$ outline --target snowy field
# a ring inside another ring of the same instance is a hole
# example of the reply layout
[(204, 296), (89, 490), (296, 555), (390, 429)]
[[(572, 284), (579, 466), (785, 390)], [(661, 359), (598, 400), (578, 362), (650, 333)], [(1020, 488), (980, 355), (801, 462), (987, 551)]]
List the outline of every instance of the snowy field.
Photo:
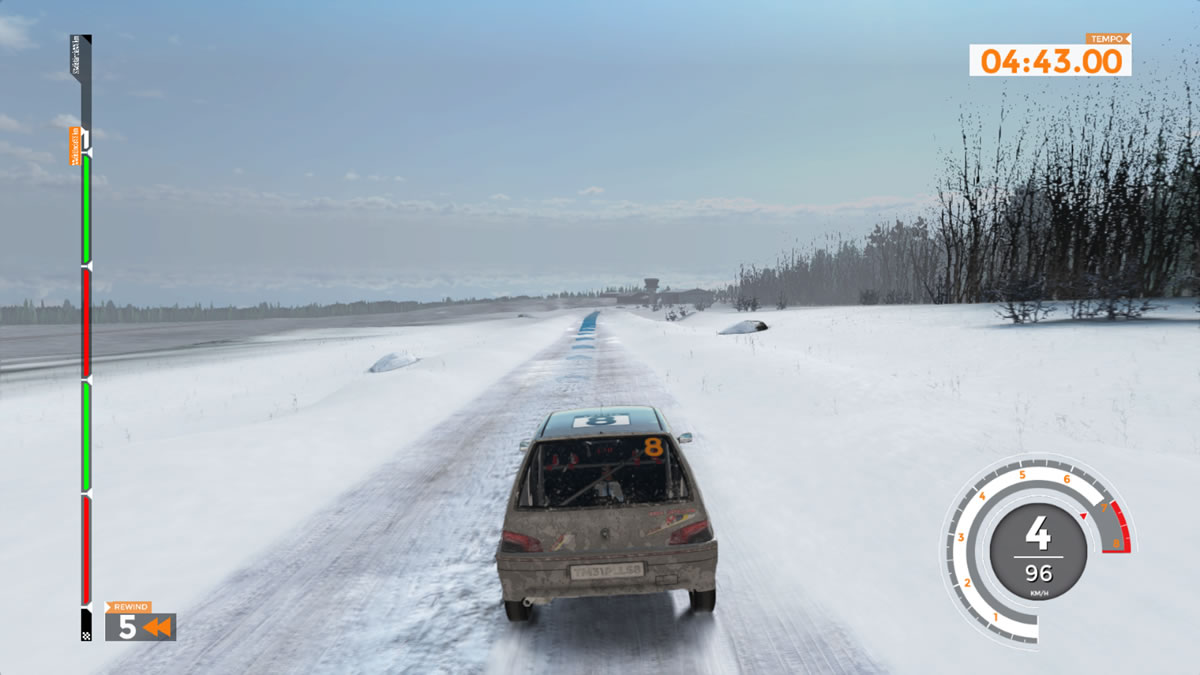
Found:
[[(711, 454), (689, 454), (700, 475), (720, 477), (703, 484), (718, 526), (743, 528), (780, 575), (802, 575), (810, 593), (851, 627), (888, 669), (907, 673), (962, 672), (1200, 672), (1200, 644), (1185, 636), (1197, 627), (1200, 587), (1192, 577), (1200, 549), (1192, 503), (1200, 464), (1200, 325), (1192, 303), (1176, 303), (1150, 320), (1118, 324), (1064, 322), (1017, 327), (999, 322), (991, 305), (800, 308), (744, 314), (714, 308), (674, 323), (647, 320), (646, 310), (602, 314), (628, 347), (662, 376), (698, 435), (703, 434)], [(1093, 556), (1080, 582), (1068, 595), (1039, 606), (1043, 641), (1036, 654), (991, 643), (961, 617), (942, 584), (943, 519), (968, 478), (997, 460), (1028, 451), (1065, 454), (1098, 469), (1126, 499), (1140, 551), (1130, 556)], [(750, 335), (717, 336), (715, 332), (749, 316), (767, 322), (770, 330)]]
[[(437, 326), (306, 331), (257, 339), (268, 344), (227, 351), (98, 364), (95, 369), (93, 474), (95, 502), (94, 584), (97, 600), (152, 600), (156, 611), (184, 612), (218, 583), (287, 531), (558, 336), (578, 311)], [(47, 373), (36, 379), (18, 375), (0, 383), (0, 435), (4, 440), (4, 470), (0, 474), (0, 574), (6, 611), (0, 614), (0, 674), (82, 672), (118, 654), (125, 645), (77, 643), (79, 588), (79, 382), (74, 368)], [(366, 370), (386, 353), (407, 350), (422, 360), (394, 372), (371, 374)]]
[[(987, 305), (802, 308), (745, 314), (714, 308), (671, 324), (644, 310), (603, 310), (595, 362), (568, 361), (547, 351), (568, 339), (585, 310), (539, 313), (537, 318), (398, 328), (328, 330), (266, 338), (254, 349), (116, 362), (96, 368), (96, 599), (152, 600), (157, 611), (179, 612), (180, 643), (154, 646), (76, 643), (78, 588), (78, 384), (73, 371), (0, 382), (0, 437), (5, 438), (5, 471), (0, 474), (0, 573), (6, 610), (0, 617), (0, 674), (78, 672), (112, 663), (116, 655), (147, 654), (148, 672), (216, 672), (198, 644), (220, 617), (237, 616), (235, 591), (268, 586), (294, 532), (305, 523), (344, 525), (345, 561), (326, 564), (366, 576), (328, 579), (314, 566), (306, 572), (321, 591), (262, 592), (262, 605), (276, 608), (254, 639), (227, 643), (230, 652), (295, 654), (296, 661), (262, 661), (255, 672), (537, 672), (554, 668), (600, 672), (859, 672), (939, 673), (1198, 672), (1200, 644), (1191, 639), (1200, 590), (1192, 575), (1200, 553), (1191, 505), (1200, 466), (1200, 324), (1191, 304), (1180, 304), (1148, 321), (1004, 326)], [(717, 610), (711, 621), (686, 621), (686, 599), (557, 601), (531, 626), (508, 626), (498, 605), (499, 588), (489, 559), (516, 455), (512, 445), (527, 429), (455, 428), (471, 406), (511, 403), (521, 421), (545, 408), (640, 392), (698, 440), (688, 449), (722, 545)], [(968, 479), (994, 461), (1024, 452), (1064, 453), (1098, 469), (1123, 497), (1139, 550), (1132, 556), (1095, 556), (1072, 592), (1039, 608), (1043, 643), (1036, 653), (996, 645), (964, 620), (942, 584), (943, 519)], [(398, 521), (419, 535), (403, 545), (421, 560), (387, 560), (399, 576), (380, 582), (373, 531), (358, 535), (358, 520), (333, 518), (343, 502), (371, 516), (401, 497), (362, 492), (390, 463), (411, 464), (412, 489), (429, 488)], [(329, 608), (348, 599), (349, 629), (317, 648), (321, 635), (283, 644), (291, 609), (316, 628)], [(461, 436), (464, 455), (449, 480), (429, 459), (427, 441), (452, 445)], [(365, 373), (380, 356), (406, 350), (421, 360), (388, 373)], [(720, 336), (717, 331), (748, 317), (767, 322), (765, 333)], [(182, 668), (161, 665), (187, 649), (202, 652)], [(383, 598), (354, 584), (368, 576)], [(352, 489), (363, 498), (339, 502)]]

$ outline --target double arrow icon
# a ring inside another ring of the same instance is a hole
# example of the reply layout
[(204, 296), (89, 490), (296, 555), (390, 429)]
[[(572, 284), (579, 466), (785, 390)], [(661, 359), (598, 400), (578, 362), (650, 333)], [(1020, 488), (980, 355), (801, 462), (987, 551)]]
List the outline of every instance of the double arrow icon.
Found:
[(142, 628), (156, 637), (161, 633), (169, 637), (171, 636), (171, 621), (170, 617), (167, 617), (160, 622), (157, 617), (143, 626)]

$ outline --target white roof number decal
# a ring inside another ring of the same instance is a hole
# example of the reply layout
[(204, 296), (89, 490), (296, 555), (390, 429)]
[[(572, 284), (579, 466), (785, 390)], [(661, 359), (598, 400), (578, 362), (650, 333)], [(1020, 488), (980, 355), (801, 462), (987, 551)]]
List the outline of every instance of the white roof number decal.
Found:
[(617, 414), (615, 415), (600, 415), (575, 417), (573, 423), (573, 428), (614, 426), (629, 425), (629, 415)]

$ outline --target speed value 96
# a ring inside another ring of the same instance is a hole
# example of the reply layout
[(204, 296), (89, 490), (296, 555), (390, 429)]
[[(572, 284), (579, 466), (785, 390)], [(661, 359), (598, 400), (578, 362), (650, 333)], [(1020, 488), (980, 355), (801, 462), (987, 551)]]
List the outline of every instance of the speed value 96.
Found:
[(982, 77), (1011, 76), (1132, 76), (1132, 44), (1098, 45), (1012, 45), (970, 45), (970, 75)]

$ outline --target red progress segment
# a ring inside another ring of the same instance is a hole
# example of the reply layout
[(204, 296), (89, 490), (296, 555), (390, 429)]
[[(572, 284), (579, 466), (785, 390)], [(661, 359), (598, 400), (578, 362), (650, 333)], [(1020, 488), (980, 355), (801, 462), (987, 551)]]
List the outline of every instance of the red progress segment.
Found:
[(90, 344), (91, 323), (90, 308), (91, 304), (90, 297), (91, 270), (84, 268), (82, 272), (82, 324), (81, 328), (82, 334), (82, 378), (90, 378), (90, 359), (91, 355)]
[(1112, 501), (1110, 504), (1121, 526), (1123, 541), (1123, 548), (1114, 550), (1105, 550), (1104, 553), (1131, 553), (1131, 541), (1130, 534), (1126, 519), (1121, 509), (1116, 501)]
[(83, 600), (82, 604), (86, 605), (90, 603), (90, 513), (90, 498), (85, 496), (83, 498), (83, 522), (82, 561), (82, 567), (83, 577), (82, 582)]

